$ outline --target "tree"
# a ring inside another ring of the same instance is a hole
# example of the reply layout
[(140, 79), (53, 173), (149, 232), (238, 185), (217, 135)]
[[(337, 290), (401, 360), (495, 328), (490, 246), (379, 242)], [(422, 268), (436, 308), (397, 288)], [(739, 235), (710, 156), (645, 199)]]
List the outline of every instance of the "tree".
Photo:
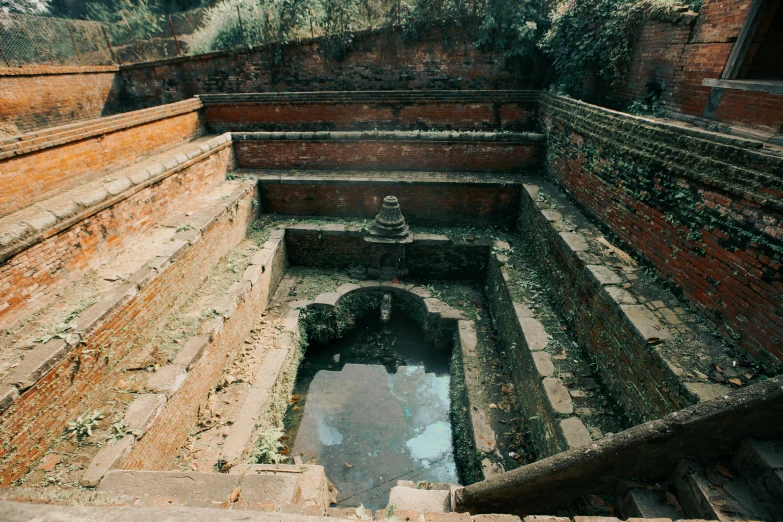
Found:
[(15, 14), (44, 14), (44, 10), (46, 6), (34, 0), (0, 0), (0, 11)]

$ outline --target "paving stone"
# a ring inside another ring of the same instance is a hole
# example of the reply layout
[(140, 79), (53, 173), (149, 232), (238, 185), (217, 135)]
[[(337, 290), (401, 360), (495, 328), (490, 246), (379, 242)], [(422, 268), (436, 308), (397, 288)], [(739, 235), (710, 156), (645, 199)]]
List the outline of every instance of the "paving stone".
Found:
[(549, 354), (543, 351), (532, 352), (533, 360), (539, 375), (543, 377), (549, 377), (553, 375), (555, 370), (551, 357)]
[(576, 417), (570, 417), (561, 421), (560, 424), (561, 429), (569, 448), (576, 448), (586, 446), (592, 443), (593, 439), (589, 432), (581, 420)]
[(327, 292), (319, 295), (314, 299), (313, 304), (313, 308), (334, 307), (337, 303), (341, 296), (341, 294), (334, 292)]
[(154, 422), (162, 410), (166, 402), (166, 396), (158, 394), (144, 394), (137, 397), (127, 408), (124, 418), (124, 427), (129, 431), (138, 439), (142, 438)]
[(199, 361), (205, 349), (210, 342), (210, 338), (204, 335), (200, 335), (188, 339), (183, 347), (181, 348), (172, 362), (177, 365), (181, 365), (185, 367), (189, 370)]
[(478, 342), (477, 335), (475, 328), (475, 323), (472, 321), (459, 321), (458, 326), (458, 332), (461, 349), (463, 354), (470, 356), (475, 356)]
[(127, 435), (113, 444), (104, 446), (96, 455), (92, 460), (84, 474), (80, 480), (81, 485), (87, 487), (94, 487), (99, 485), (106, 474), (121, 463), (124, 458), (129, 454), (135, 442), (133, 435)]
[(162, 394), (169, 397), (176, 392), (184, 381), (187, 375), (185, 366), (180, 364), (170, 364), (160, 368), (147, 380), (147, 389), (155, 393)]
[(543, 378), (543, 385), (548, 399), (552, 407), (556, 413), (567, 414), (569, 415), (573, 413), (573, 403), (566, 387), (560, 379), (552, 377)]

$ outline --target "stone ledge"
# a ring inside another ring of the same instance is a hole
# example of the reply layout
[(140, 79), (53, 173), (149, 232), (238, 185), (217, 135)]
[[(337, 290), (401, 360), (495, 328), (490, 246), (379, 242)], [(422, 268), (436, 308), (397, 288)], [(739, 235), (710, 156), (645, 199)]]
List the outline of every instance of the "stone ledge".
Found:
[(166, 402), (166, 398), (164, 395), (148, 394), (141, 394), (127, 408), (124, 418), (124, 428), (129, 431), (138, 439), (141, 439), (157, 418)]
[(84, 474), (80, 480), (81, 485), (87, 487), (94, 487), (98, 485), (109, 471), (119, 466), (124, 458), (129, 454), (135, 442), (134, 435), (127, 435), (113, 444), (104, 446), (92, 460)]
[(509, 103), (516, 102), (537, 102), (541, 91), (530, 90), (391, 90), (379, 91), (332, 91), (247, 93), (207, 94), (195, 95), (207, 107), (217, 105), (251, 103), (321, 103), (325, 102), (340, 103), (356, 103), (373, 102), (377, 103), (400, 102), (431, 102), (435, 101), (456, 102), (462, 102), (497, 101)]
[[(74, 190), (65, 192), (19, 210), (0, 219), (0, 262), (1, 262), (59, 232), (68, 228), (113, 205), (130, 197), (137, 192), (207, 158), (227, 145), (228, 138), (221, 142), (217, 141), (205, 152), (200, 149), (204, 144), (193, 143), (180, 146), (184, 148), (191, 147), (202, 152), (192, 159), (185, 156), (184, 161), (176, 160), (144, 166), (131, 166), (88, 183)], [(122, 182), (118, 184), (118, 180), (106, 182), (121, 175), (126, 172), (129, 177), (121, 177)], [(134, 176), (129, 174), (135, 172), (146, 172), (148, 176)], [(199, 229), (203, 232), (207, 229), (202, 225)], [(119, 187), (128, 186), (117, 193)], [(168, 151), (159, 155), (172, 152)]]

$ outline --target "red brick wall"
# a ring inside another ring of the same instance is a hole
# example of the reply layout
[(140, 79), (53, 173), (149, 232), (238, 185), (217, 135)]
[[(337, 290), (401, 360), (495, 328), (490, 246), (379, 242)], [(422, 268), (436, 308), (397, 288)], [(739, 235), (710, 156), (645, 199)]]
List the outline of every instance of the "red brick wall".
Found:
[[(3, 189), (0, 193), (0, 217), (57, 194), (80, 186), (109, 172), (190, 140), (200, 135), (202, 131), (199, 113), (193, 108), (188, 113), (167, 117), (147, 123), (125, 127), (120, 124), (118, 130), (92, 136), (92, 128), (100, 125), (101, 121), (79, 128), (78, 132), (88, 137), (57, 145), (62, 138), (57, 134), (34, 140), (40, 150), (18, 153), (13, 150), (0, 154), (0, 185)], [(127, 114), (123, 118), (132, 119), (134, 114)]]
[(259, 195), (262, 212), (306, 216), (357, 217), (371, 219), (378, 213), (385, 196), (394, 195), (398, 197), (405, 217), (411, 223), (439, 223), (443, 224), (464, 223), (479, 225), (512, 226), (515, 221), (519, 204), (520, 186), (500, 183), (482, 185), (463, 183), (402, 183), (378, 182), (361, 184), (340, 182), (311, 184), (305, 182), (293, 184), (268, 183), (262, 180), (259, 184)]
[(378, 102), (350, 103), (329, 102), (313, 103), (232, 103), (217, 105), (205, 104), (204, 114), (206, 123), (213, 132), (300, 130), (306, 131), (372, 129), (407, 130), (427, 129), (448, 130), (531, 130), (535, 128), (537, 102), (517, 103), (438, 101), (428, 101), (420, 103), (385, 102), (380, 96)]
[(6, 325), (33, 312), (47, 303), (66, 285), (114, 256), (117, 250), (154, 226), (168, 212), (186, 197), (192, 197), (223, 179), (233, 160), (231, 147), (225, 147), (217, 153), (156, 183), (143, 188), (126, 199), (118, 202), (49, 237), (9, 259), (0, 266), (0, 322)]
[(277, 287), (287, 265), (284, 243), (280, 243), (272, 263), (257, 284), (253, 286), (250, 293), (226, 322), (195, 367), (188, 371), (186, 379), (179, 390), (170, 398), (154, 425), (134, 447), (131, 453), (122, 464), (122, 469), (149, 470), (167, 470), (172, 466), (177, 453), (197, 423), (199, 410), (220, 380), (226, 363), (235, 357), (248, 333), (261, 313), (265, 310), (270, 296)]
[(465, 32), (454, 30), (445, 44), (439, 31), (423, 35), (418, 43), (406, 43), (396, 34), (390, 32), (357, 34), (352, 48), (343, 61), (326, 60), (315, 41), (306, 41), (292, 45), (284, 50), (282, 62), (276, 66), (274, 49), (215, 53), (122, 67), (121, 73), (128, 98), (140, 108), (185, 99), (196, 94), (283, 91), (438, 89), (494, 89), (538, 85), (532, 70), (527, 78), (513, 78), (505, 69), (505, 60), (497, 55), (491, 61), (489, 54), (476, 50)]
[(515, 172), (532, 168), (539, 164), (543, 153), (543, 144), (528, 144), (477, 142), (361, 141), (275, 141), (259, 140), (237, 141), (236, 134), (234, 144), (239, 167), (251, 168), (282, 169), (300, 168), (323, 169), (362, 169), (441, 171), (472, 171)]
[(252, 200), (255, 195), (251, 191), (241, 203), (236, 218), (219, 220), (202, 238), (198, 245), (209, 244), (209, 248), (190, 248), (168, 268), (145, 287), (124, 307), (90, 336), (85, 344), (78, 347), (33, 386), (22, 394), (0, 417), (0, 486), (6, 486), (25, 474), (27, 470), (45, 454), (52, 440), (61, 436), (67, 421), (88, 410), (94, 410), (106, 391), (116, 386), (123, 377), (124, 363), (134, 356), (133, 348), (140, 336), (165, 320), (169, 313), (185, 302), (207, 276), (212, 266), (245, 237), (246, 229), (254, 215)]
[(69, 67), (34, 66), (22, 68), (0, 68), (0, 137), (11, 136), (38, 129), (70, 123), (74, 121), (98, 118), (118, 111), (118, 99), (120, 83), (117, 77), (118, 67)]
[[(783, 368), (783, 268), (783, 185), (780, 181), (780, 166), (771, 162), (764, 165), (764, 154), (687, 138), (670, 131), (659, 134), (650, 129), (629, 137), (608, 129), (620, 127), (621, 117), (595, 107), (552, 97), (543, 109), (548, 126), (548, 172), (596, 221), (649, 261), (662, 279), (666, 280), (696, 307), (728, 339), (771, 368)], [(765, 180), (761, 183), (737, 178), (740, 167), (748, 170), (751, 177)], [(657, 158), (650, 158), (642, 150), (656, 150)]]

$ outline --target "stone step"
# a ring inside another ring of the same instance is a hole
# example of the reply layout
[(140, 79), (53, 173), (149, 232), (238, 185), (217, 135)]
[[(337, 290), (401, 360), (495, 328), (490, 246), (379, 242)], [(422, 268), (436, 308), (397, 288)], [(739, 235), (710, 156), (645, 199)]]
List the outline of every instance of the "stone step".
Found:
[(296, 504), (302, 496), (301, 473), (259, 473), (253, 472), (232, 474), (164, 471), (138, 471), (114, 470), (107, 473), (96, 490), (100, 493), (116, 495), (120, 500), (131, 504), (133, 499), (143, 499), (147, 498), (168, 499), (166, 504), (173, 506), (205, 507), (216, 504), (232, 503), (241, 500), (248, 507), (256, 506), (262, 510), (264, 505), (277, 506)]
[(706, 467), (689, 460), (683, 460), (677, 466), (670, 479), (677, 491), (677, 497), (686, 515), (692, 518), (726, 521), (741, 520), (772, 520), (763, 502), (754, 492), (745, 478), (724, 467), (710, 469), (711, 463)]
[(628, 518), (641, 518), (662, 519), (679, 520), (681, 516), (672, 504), (668, 502), (664, 491), (657, 490), (653, 490), (646, 488), (635, 488), (627, 491), (621, 498), (622, 514)]
[(783, 440), (771, 440), (745, 439), (733, 457), (732, 464), (747, 480), (750, 486), (759, 497), (764, 500), (770, 513), (778, 520), (783, 519)]
[(447, 513), (451, 512), (451, 490), (437, 489), (430, 490), (396, 486), (390, 489), (389, 502), (389, 506), (394, 506), (395, 510), (404, 511), (414, 511), (420, 513)]

